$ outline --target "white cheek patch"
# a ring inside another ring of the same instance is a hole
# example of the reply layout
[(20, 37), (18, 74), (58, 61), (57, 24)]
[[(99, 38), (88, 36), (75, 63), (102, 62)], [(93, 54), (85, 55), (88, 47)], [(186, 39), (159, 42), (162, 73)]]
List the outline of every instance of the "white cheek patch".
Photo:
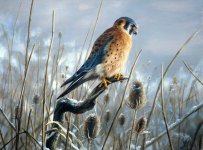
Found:
[(130, 33), (131, 26), (129, 25), (127, 29), (127, 32)]
[(133, 35), (131, 29), (132, 31), (132, 26), (130, 24), (127, 29), (128, 31), (128, 33), (131, 37)]
[(128, 33), (129, 36), (132, 36), (132, 34), (130, 34), (130, 31), (132, 27), (130, 26), (132, 25), (128, 25), (127, 29), (124, 29), (125, 32)]

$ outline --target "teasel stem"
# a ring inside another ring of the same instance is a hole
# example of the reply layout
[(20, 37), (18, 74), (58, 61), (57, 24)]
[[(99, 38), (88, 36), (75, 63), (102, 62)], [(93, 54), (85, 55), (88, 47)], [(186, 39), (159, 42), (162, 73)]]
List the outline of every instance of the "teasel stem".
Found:
[(140, 134), (136, 133), (135, 146), (135, 150), (136, 148), (136, 147), (138, 140), (139, 135)]
[(161, 65), (161, 98), (162, 112), (163, 117), (166, 129), (169, 142), (170, 146), (170, 149), (173, 150), (174, 150), (172, 142), (169, 131), (166, 117), (164, 107), (164, 96), (163, 91), (164, 93), (163, 86), (163, 79), (164, 81), (163, 72), (163, 65)]
[(91, 150), (91, 141), (92, 140), (88, 139), (88, 150)]
[(136, 118), (136, 115), (137, 111), (135, 109), (133, 115), (133, 120), (132, 127), (130, 133), (129, 143), (128, 146), (128, 150), (130, 150), (132, 138), (134, 126)]

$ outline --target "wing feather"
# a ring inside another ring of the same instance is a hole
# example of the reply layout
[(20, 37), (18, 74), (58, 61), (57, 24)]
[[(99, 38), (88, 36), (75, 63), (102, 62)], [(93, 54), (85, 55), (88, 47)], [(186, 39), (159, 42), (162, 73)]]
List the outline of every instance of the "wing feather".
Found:
[(71, 91), (78, 87), (80, 85), (87, 81), (97, 78), (100, 75), (98, 75), (91, 73), (95, 69), (97, 65), (102, 63), (105, 54), (105, 50), (108, 44), (112, 41), (113, 37), (114, 36), (110, 36), (100, 48), (99, 50), (93, 53), (92, 54), (87, 60), (75, 74), (64, 82), (61, 87), (65, 86), (66, 84), (71, 83), (68, 87), (57, 99), (62, 97), (69, 93)]

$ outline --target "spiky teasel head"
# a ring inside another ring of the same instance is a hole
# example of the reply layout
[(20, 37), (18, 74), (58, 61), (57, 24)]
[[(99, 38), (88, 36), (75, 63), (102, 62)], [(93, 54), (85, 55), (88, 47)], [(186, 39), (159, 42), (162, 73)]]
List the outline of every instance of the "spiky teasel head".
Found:
[(139, 81), (135, 81), (135, 83), (134, 81), (130, 90), (129, 98), (127, 104), (130, 108), (134, 109), (138, 110), (137, 109), (141, 108), (145, 105), (146, 101), (146, 97), (144, 88), (143, 83)]
[(121, 113), (118, 118), (118, 124), (119, 122), (120, 126), (123, 126), (125, 123), (126, 119), (124, 114), (122, 113)]
[(40, 102), (40, 98), (36, 93), (33, 98), (33, 102), (34, 104), (38, 104)]
[(142, 133), (146, 128), (147, 122), (147, 118), (145, 117), (141, 117), (137, 122), (135, 126), (135, 132), (138, 134)]
[(98, 135), (100, 128), (100, 121), (99, 117), (95, 114), (91, 114), (85, 119), (84, 126), (84, 134), (86, 137), (87, 138), (92, 140), (93, 139)]
[(63, 72), (61, 75), (62, 80), (63, 79), (65, 79), (65, 74)]
[(66, 70), (66, 72), (69, 68), (69, 66), (68, 65), (65, 66)]
[(105, 122), (109, 122), (111, 115), (111, 114), (110, 110), (107, 110), (104, 115), (104, 120)]

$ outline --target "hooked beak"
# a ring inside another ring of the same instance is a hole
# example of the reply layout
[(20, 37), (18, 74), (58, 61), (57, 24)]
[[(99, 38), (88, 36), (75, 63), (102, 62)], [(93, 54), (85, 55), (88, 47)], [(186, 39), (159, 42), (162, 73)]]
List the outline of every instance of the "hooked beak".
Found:
[(138, 34), (138, 28), (139, 27), (135, 26), (133, 28), (133, 34), (136, 35)]

